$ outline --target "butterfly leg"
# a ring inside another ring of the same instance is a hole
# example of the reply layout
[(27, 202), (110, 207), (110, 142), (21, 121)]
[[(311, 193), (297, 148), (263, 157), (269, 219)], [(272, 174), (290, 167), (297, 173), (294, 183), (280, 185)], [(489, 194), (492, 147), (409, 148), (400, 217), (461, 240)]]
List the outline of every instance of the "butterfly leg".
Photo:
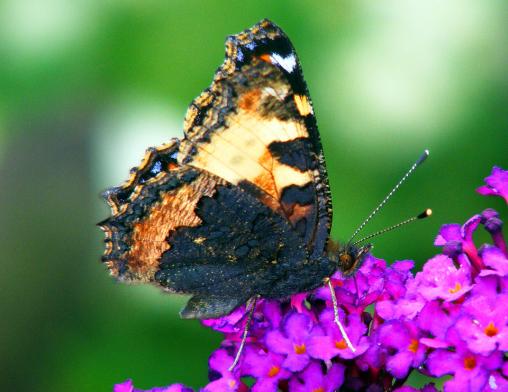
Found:
[(251, 303), (251, 307), (249, 311), (247, 321), (243, 333), (241, 342), (233, 362), (229, 369), (230, 372), (234, 370), (240, 359), (243, 351), (251, 324), (253, 316), (254, 311), (256, 306), (257, 300), (260, 296), (255, 296), (248, 302)]
[(339, 317), (337, 300), (335, 292), (330, 278), (326, 278), (326, 282), (329, 288), (332, 300), (333, 305), (334, 317), (335, 324), (337, 325), (342, 335), (342, 336), (348, 347), (352, 352), (356, 351), (346, 332), (344, 327), (340, 321)]

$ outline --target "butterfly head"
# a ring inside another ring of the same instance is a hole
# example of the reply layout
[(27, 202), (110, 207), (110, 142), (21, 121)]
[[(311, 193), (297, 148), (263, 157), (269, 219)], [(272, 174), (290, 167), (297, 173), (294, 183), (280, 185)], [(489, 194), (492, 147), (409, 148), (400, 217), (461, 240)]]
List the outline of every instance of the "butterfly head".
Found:
[(372, 248), (372, 244), (368, 244), (359, 246), (349, 243), (340, 245), (336, 242), (330, 241), (328, 245), (328, 255), (331, 260), (335, 261), (336, 265), (336, 269), (340, 270), (345, 275), (349, 275), (353, 274), (363, 261), (366, 256)]
[(338, 260), (338, 268), (344, 275), (348, 275), (353, 274), (356, 270), (361, 264), (363, 260), (368, 253), (372, 247), (372, 245), (368, 244), (361, 246), (356, 246), (351, 244), (347, 244), (339, 248), (337, 260)]

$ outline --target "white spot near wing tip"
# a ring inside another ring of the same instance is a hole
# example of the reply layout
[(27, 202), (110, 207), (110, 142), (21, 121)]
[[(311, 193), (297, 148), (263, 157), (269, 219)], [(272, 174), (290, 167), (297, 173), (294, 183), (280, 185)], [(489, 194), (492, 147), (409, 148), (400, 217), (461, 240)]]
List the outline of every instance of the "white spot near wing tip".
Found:
[(265, 87), (264, 86), (263, 91), (270, 95), (278, 98), (277, 92), (271, 87)]
[(294, 55), (295, 54), (291, 54), (286, 57), (283, 57), (276, 53), (271, 54), (271, 60), (278, 64), (285, 70), (289, 73), (293, 72), (296, 66), (296, 59)]

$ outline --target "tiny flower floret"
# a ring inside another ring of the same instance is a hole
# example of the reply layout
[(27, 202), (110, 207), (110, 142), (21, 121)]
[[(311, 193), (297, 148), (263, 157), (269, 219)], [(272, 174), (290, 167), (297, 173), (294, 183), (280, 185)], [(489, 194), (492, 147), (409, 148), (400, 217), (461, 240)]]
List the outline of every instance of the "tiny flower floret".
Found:
[(268, 376), (270, 377), (273, 377), (279, 374), (280, 370), (280, 367), (276, 366), (271, 366), (268, 372)]
[(417, 339), (411, 339), (411, 341), (408, 348), (410, 352), (416, 353), (418, 351), (419, 343)]
[(462, 287), (460, 283), (458, 282), (456, 282), (454, 287), (449, 289), (448, 291), (452, 294), (454, 294), (460, 291)]
[(342, 340), (335, 341), (335, 347), (340, 350), (343, 350), (347, 348), (348, 347), (346, 341), (344, 339), (340, 339)]
[(474, 356), (469, 356), (465, 358), (464, 359), (464, 368), (467, 370), (473, 370), (476, 366), (476, 360)]
[(499, 329), (497, 328), (496, 327), (492, 321), (491, 320), (487, 326), (484, 331), (486, 336), (492, 337), (496, 336), (499, 332)]
[(304, 343), (300, 344), (295, 344), (294, 346), (294, 350), (296, 354), (302, 354), (306, 353), (306, 347)]

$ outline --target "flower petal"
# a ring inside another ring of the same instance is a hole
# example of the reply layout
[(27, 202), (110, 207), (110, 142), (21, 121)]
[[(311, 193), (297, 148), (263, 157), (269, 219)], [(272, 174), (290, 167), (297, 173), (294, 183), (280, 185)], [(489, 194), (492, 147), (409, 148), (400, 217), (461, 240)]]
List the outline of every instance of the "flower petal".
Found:
[(400, 379), (404, 378), (407, 374), (411, 365), (413, 358), (412, 353), (406, 351), (404, 352), (400, 352), (391, 357), (387, 361), (387, 369), (391, 374)]
[[(486, 244), (482, 247), (479, 252), (486, 266), (490, 267), (496, 271), (498, 276), (504, 276), (508, 275), (508, 260), (501, 250), (494, 246)], [(479, 273), (481, 275), (488, 270), (484, 270)]]
[(267, 348), (276, 353), (281, 354), (286, 354), (292, 351), (293, 347), (291, 340), (287, 338), (284, 334), (278, 330), (272, 330), (267, 333), (265, 339), (265, 343)]
[(289, 338), (293, 339), (302, 340), (307, 336), (312, 327), (312, 321), (306, 314), (300, 313), (290, 313), (289, 317), (287, 317), (284, 323), (284, 327), (285, 335)]
[(114, 385), (113, 390), (113, 392), (133, 392), (134, 388), (133, 383), (131, 379), (129, 379), (124, 382), (119, 384)]
[(485, 178), (486, 186), (482, 186), (477, 189), (477, 192), (483, 195), (494, 195), (502, 197), (508, 204), (508, 172), (499, 167), (494, 166), (492, 170), (491, 175)]

